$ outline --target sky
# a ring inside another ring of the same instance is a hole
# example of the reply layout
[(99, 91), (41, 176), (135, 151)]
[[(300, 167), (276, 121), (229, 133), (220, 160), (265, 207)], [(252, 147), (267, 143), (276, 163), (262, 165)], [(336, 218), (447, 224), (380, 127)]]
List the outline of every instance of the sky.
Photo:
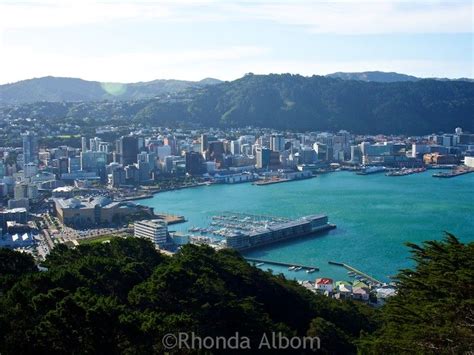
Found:
[(474, 1), (381, 0), (361, 1), (347, 0), (315, 1), (251, 0), (247, 1), (215, 0), (164, 0), (160, 1), (140, 0), (135, 1), (107, 0), (100, 1), (80, 0), (0, 0), (0, 84), (49, 75), (110, 82), (132, 82), (168, 79), (198, 80), (208, 77), (231, 81), (251, 71), (256, 74), (289, 73), (307, 75), (322, 75), (339, 71), (354, 72), (374, 70), (399, 72), (422, 77), (474, 78)]

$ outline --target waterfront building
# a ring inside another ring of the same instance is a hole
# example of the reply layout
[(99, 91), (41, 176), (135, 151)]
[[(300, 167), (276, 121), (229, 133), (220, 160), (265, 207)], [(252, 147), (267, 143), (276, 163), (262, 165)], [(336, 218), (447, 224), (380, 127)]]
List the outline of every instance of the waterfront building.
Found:
[(464, 159), (464, 165), (465, 165), (471, 168), (474, 168), (474, 157), (470, 157), (466, 156)]
[(329, 278), (317, 278), (315, 282), (315, 286), (316, 290), (323, 292), (333, 292), (333, 280)]
[(148, 220), (136, 221), (134, 224), (134, 237), (146, 239), (152, 242), (156, 247), (161, 248), (165, 246), (167, 242), (168, 230), (166, 221), (158, 219)]
[(452, 164), (456, 164), (458, 163), (458, 159), (456, 156), (452, 155), (444, 155), (437, 153), (432, 153), (430, 154), (424, 154), (423, 159), (424, 163), (429, 165), (434, 164), (432, 165)]
[(100, 196), (92, 198), (86, 198), (82, 199), (76, 198), (65, 199), (61, 198), (53, 198), (56, 215), (63, 224), (73, 227), (88, 227), (97, 225), (108, 224), (115, 222), (122, 221), (124, 217), (129, 216), (135, 213), (139, 210), (138, 206), (132, 203), (115, 202), (109, 198), (104, 196)]
[(256, 146), (256, 167), (259, 169), (268, 168), (270, 164), (271, 154), (271, 150), (267, 148), (264, 148), (260, 146)]
[(186, 172), (191, 175), (198, 175), (203, 173), (203, 159), (201, 154), (197, 152), (186, 152), (185, 156), (186, 166)]

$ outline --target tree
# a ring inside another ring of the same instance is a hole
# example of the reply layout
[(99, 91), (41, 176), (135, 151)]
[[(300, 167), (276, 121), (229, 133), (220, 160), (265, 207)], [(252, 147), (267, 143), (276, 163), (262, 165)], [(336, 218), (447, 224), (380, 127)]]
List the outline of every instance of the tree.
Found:
[(464, 244), (451, 234), (447, 233), (444, 241), (427, 241), (421, 246), (409, 243), (413, 259), (416, 263), (415, 268), (402, 270), (398, 276), (398, 294), (390, 299), (382, 311), (383, 324), (380, 330), (363, 339), (360, 346), (365, 352), (376, 354), (380, 353), (393, 354), (407, 353), (440, 354), (459, 354), (472, 352), (474, 348), (474, 243)]

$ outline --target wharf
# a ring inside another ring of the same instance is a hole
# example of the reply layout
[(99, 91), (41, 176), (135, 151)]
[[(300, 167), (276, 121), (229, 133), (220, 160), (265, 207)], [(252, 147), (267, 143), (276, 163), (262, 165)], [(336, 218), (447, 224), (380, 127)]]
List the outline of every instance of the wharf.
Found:
[(167, 222), (168, 225), (177, 224), (186, 222), (186, 221), (185, 217), (180, 215), (176, 215), (158, 212), (158, 213), (155, 212), (154, 214), (156, 218), (161, 219)]
[(319, 268), (315, 266), (302, 265), (293, 263), (280, 262), (267, 260), (262, 259), (250, 258), (244, 257), (246, 261), (257, 263), (261, 263), (278, 266), (291, 267), (291, 266), (300, 267), (304, 270), (309, 270), (314, 269), (315, 271), (319, 271)]
[(265, 180), (260, 180), (252, 183), (253, 185), (260, 186), (268, 185), (292, 181), (292, 180), (284, 178), (279, 178), (275, 179)]
[(362, 276), (371, 281), (377, 284), (382, 284), (382, 282), (367, 274), (347, 264), (333, 261), (328, 261), (328, 264), (340, 266), (346, 268), (346, 269), (355, 273), (360, 276)]
[(432, 175), (433, 177), (442, 178), (450, 178), (466, 174), (474, 172), (474, 169), (471, 169), (467, 170), (461, 170), (449, 172), (444, 172), (436, 173)]

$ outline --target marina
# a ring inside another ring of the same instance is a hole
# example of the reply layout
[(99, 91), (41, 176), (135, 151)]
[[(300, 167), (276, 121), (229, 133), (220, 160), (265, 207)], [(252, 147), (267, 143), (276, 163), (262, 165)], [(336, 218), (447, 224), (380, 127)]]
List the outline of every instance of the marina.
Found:
[(381, 281), (347, 264), (333, 261), (328, 261), (328, 264), (344, 267), (345, 269), (349, 270), (348, 273), (349, 276), (353, 277), (362, 281), (368, 281), (377, 285), (382, 283)]

